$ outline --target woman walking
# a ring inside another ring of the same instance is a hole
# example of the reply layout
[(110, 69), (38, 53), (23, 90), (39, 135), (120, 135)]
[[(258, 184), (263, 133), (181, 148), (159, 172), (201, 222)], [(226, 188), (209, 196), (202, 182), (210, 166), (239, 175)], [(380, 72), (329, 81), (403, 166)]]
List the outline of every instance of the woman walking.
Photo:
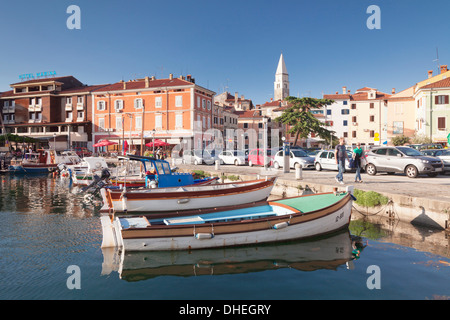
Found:
[(361, 148), (360, 143), (357, 143), (357, 145), (355, 149), (353, 150), (353, 154), (354, 166), (356, 169), (355, 182), (363, 183), (362, 182), (360, 171), (361, 171), (361, 158), (363, 154), (363, 150)]

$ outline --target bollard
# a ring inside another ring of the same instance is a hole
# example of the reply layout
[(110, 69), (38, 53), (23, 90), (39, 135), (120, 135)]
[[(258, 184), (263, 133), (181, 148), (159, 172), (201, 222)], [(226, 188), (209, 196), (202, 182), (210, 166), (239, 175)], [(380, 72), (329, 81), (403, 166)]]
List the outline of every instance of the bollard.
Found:
[(295, 174), (296, 180), (301, 180), (302, 178), (302, 168), (301, 166), (297, 166), (295, 169)]
[(220, 160), (216, 160), (215, 163), (215, 170), (220, 170)]

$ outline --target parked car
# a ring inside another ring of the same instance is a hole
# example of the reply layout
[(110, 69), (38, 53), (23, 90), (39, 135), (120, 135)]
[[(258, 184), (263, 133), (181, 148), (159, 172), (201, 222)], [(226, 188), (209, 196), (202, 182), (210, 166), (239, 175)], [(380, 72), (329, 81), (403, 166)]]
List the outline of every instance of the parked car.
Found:
[(448, 172), (450, 172), (450, 149), (443, 149), (438, 151), (443, 151), (441, 152), (440, 152), (435, 156), (442, 160), (444, 166), (443, 168), (443, 172), (444, 174)]
[(438, 173), (443, 171), (443, 161), (437, 158), (423, 155), (417, 150), (406, 146), (390, 147), (386, 147), (375, 148), (368, 152), (366, 158), (367, 163), (366, 168), (366, 172), (371, 175), (374, 175), (379, 172), (386, 172), (389, 174), (400, 173), (404, 173), (411, 178), (415, 178), (420, 174), (426, 174), (430, 176), (436, 176)]
[(228, 164), (233, 164), (237, 166), (240, 165), (244, 165), (246, 162), (245, 155), (244, 151), (238, 150), (225, 150), (227, 151), (222, 151), (218, 156), (221, 161), (221, 163)]
[[(336, 162), (335, 155), (335, 150), (320, 150), (318, 154), (316, 155), (314, 163), (315, 168), (317, 171), (321, 171), (322, 169), (329, 170), (338, 170), (338, 166)], [(354, 170), (350, 167), (349, 161), (345, 161), (345, 170), (348, 171)], [(352, 152), (348, 151), (347, 150), (348, 158), (350, 160), (352, 156)]]
[(182, 159), (183, 163), (196, 165), (204, 163), (207, 164), (211, 164), (215, 163), (209, 152), (205, 150), (187, 150), (183, 152), (183, 154)]
[(445, 149), (422, 149), (424, 150), (420, 150), (420, 153), (427, 156), (432, 156), (436, 157), (440, 155), (447, 150)]
[[(249, 152), (248, 159), (248, 164), (249, 166), (258, 165), (264, 165), (264, 151), (263, 147), (258, 149), (254, 149)], [(272, 165), (273, 158), (272, 151), (271, 149), (267, 149), (267, 152), (266, 157), (267, 161), (266, 165)]]
[[(290, 151), (289, 164), (290, 168), (295, 168), (299, 165), (303, 168), (314, 168), (314, 157), (309, 156), (304, 150), (298, 149), (294, 149)], [(283, 150), (279, 150), (276, 154), (273, 161), (273, 166), (277, 169), (284, 166), (284, 161)]]
[(435, 144), (431, 143), (433, 144), (415, 144), (407, 145), (407, 147), (410, 147), (420, 151), (420, 150), (431, 149), (442, 149), (442, 145), (440, 144)]

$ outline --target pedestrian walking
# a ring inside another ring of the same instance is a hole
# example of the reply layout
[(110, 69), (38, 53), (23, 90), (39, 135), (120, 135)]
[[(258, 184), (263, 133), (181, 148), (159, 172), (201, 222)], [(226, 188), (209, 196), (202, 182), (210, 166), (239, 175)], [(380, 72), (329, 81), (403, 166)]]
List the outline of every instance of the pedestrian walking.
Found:
[(356, 147), (353, 151), (352, 157), (354, 161), (354, 165), (356, 173), (355, 178), (355, 182), (363, 183), (362, 182), (360, 171), (361, 171), (361, 159), (363, 155), (363, 151), (361, 148), (361, 147), (360, 143), (357, 143)]
[(338, 183), (343, 184), (344, 184), (343, 178), (343, 174), (345, 170), (345, 162), (348, 158), (348, 155), (345, 146), (345, 138), (341, 137), (338, 144), (335, 149), (335, 156), (336, 162), (338, 166), (338, 173), (335, 178)]

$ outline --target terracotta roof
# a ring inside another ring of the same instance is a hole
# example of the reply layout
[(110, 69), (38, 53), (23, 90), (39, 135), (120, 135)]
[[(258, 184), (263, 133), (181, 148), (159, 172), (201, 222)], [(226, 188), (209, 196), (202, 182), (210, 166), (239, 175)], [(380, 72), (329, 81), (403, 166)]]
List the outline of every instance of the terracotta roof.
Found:
[(357, 92), (362, 91), (366, 91), (377, 90), (374, 88), (365, 87), (357, 90), (355, 91)]
[(266, 102), (263, 104), (259, 106), (261, 107), (272, 107), (277, 106), (277, 107), (281, 106), (281, 100), (278, 100), (274, 101)]
[(85, 92), (94, 91), (98, 89), (100, 89), (109, 85), (110, 84), (101, 84), (103, 85), (98, 85), (84, 86), (72, 88), (60, 91), (61, 92), (56, 92), (59, 94), (64, 94), (81, 92)]
[(353, 101), (372, 100), (381, 100), (388, 99), (391, 95), (377, 91), (375, 99), (369, 99), (368, 97), (368, 93), (362, 92), (364, 93), (358, 93), (351, 95), (351, 99), (349, 100)]
[(446, 78), (446, 79), (441, 80), (422, 87), (419, 89), (437, 88), (446, 88), (450, 87), (450, 78)]
[[(146, 81), (142, 79), (137, 80), (125, 82), (119, 82), (94, 90), (98, 92), (109, 91), (133, 90), (146, 89), (145, 83)], [(153, 80), (149, 79), (149, 88), (153, 88), (170, 86), (171, 87), (191, 85), (196, 85), (192, 82), (188, 81), (177, 78), (173, 78), (172, 80), (168, 79), (157, 79)], [(124, 83), (126, 83), (126, 89), (124, 89)]]
[(349, 94), (331, 94), (327, 95), (324, 95), (323, 97), (324, 99), (337, 100), (349, 100), (351, 95)]
[(240, 118), (262, 118), (262, 116), (260, 114), (260, 110), (258, 109), (253, 109), (255, 110), (239, 111), (235, 111), (235, 115), (236, 113), (239, 117)]
[(36, 79), (19, 82), (11, 84), (11, 86), (15, 85), (30, 84), (44, 82), (58, 81), (69, 78), (73, 78), (73, 76), (62, 76), (60, 77), (52, 77)]

